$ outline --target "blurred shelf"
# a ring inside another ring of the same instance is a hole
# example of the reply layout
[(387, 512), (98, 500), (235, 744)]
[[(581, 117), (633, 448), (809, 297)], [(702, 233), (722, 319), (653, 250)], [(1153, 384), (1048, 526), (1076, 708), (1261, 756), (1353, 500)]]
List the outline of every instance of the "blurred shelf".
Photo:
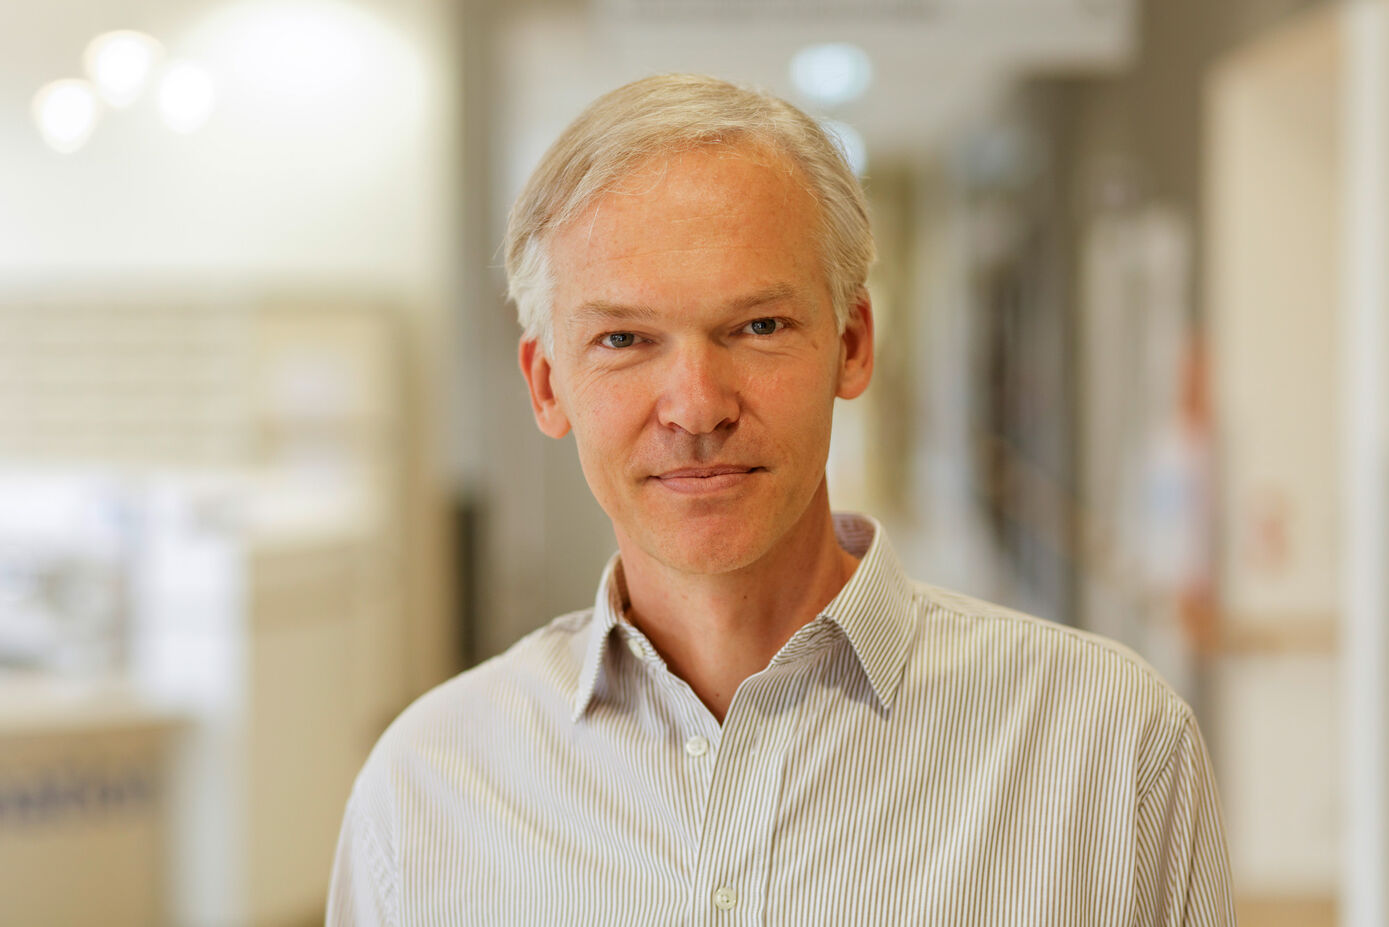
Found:
[(1236, 905), (1238, 922), (1245, 927), (1326, 927), (1339, 923), (1337, 905), (1332, 897), (1314, 898), (1240, 898)]
[(1226, 655), (1319, 654), (1336, 654), (1339, 645), (1338, 622), (1333, 613), (1313, 613), (1282, 615), (1271, 618), (1228, 612), (1219, 625), (1216, 652)]
[(122, 677), (76, 678), (41, 671), (0, 671), (0, 737), (70, 734), (100, 730), (156, 730), (173, 728), (188, 720), (184, 713), (144, 692), (131, 681)]

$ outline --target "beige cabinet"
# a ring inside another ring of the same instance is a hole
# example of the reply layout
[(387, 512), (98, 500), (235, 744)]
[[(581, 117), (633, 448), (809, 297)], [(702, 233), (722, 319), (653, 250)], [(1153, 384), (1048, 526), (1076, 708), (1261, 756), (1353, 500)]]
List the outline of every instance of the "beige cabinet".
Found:
[(1206, 82), (1206, 292), (1219, 425), (1221, 647), (1215, 658), (1215, 741), (1236, 886), (1252, 906), (1244, 921), (1282, 923), (1276, 912), (1299, 911), (1302, 923), (1384, 924), (1388, 820), (1385, 815), (1385, 537), (1389, 530), (1389, 463), (1385, 457), (1385, 325), (1389, 310), (1389, 3), (1364, 1), (1322, 4), (1224, 57)]

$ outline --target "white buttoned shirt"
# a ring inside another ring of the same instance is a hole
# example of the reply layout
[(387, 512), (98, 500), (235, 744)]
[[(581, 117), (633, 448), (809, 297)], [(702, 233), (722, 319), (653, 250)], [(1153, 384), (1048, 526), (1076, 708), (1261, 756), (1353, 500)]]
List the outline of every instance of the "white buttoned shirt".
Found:
[(329, 925), (844, 925), (949, 924), (1146, 925), (1234, 923), (1227, 857), (1209, 760), (1190, 709), (1136, 655), (1104, 639), (907, 579), (877, 523), (857, 516), (835, 516), (840, 543), (862, 560), (850, 581), (824, 610), (797, 631), (768, 665), (739, 685), (721, 725), (637, 628), (623, 618), (616, 557), (603, 576), (594, 608), (557, 618), (504, 653), (422, 696), (383, 735), (357, 779), (344, 816), (328, 903)]

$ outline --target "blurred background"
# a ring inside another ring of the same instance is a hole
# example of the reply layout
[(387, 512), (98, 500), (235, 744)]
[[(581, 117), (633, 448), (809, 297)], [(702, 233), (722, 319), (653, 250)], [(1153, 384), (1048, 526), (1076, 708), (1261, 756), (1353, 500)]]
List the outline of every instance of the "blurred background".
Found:
[(532, 0), (55, 0), (0, 6), (0, 922), (33, 925), (304, 925), (320, 921), (339, 818), (353, 776), (384, 726), (414, 697), (562, 612), (588, 605), (614, 539), (585, 486), (571, 444), (539, 436), (515, 364), (516, 323), (504, 301), (499, 249), (507, 206), (553, 136), (597, 94), (647, 73), (694, 69), (766, 87), (827, 120), (865, 179), (882, 257), (872, 277), (881, 360), (869, 394), (839, 409), (830, 466), (834, 505), (880, 515), (914, 576), (1121, 639), (1149, 659), (1197, 709), (1218, 771), (1243, 924), (1388, 924), (1385, 626), (1389, 553), (1389, 387), (1389, 0)]

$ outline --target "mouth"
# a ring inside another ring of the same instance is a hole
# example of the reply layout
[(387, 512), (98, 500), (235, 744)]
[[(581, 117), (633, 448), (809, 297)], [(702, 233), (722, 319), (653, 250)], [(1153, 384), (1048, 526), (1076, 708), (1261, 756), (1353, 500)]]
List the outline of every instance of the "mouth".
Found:
[(717, 492), (738, 487), (757, 473), (762, 472), (765, 468), (731, 465), (710, 466), (679, 468), (653, 475), (652, 479), (665, 489), (684, 494), (700, 494)]

